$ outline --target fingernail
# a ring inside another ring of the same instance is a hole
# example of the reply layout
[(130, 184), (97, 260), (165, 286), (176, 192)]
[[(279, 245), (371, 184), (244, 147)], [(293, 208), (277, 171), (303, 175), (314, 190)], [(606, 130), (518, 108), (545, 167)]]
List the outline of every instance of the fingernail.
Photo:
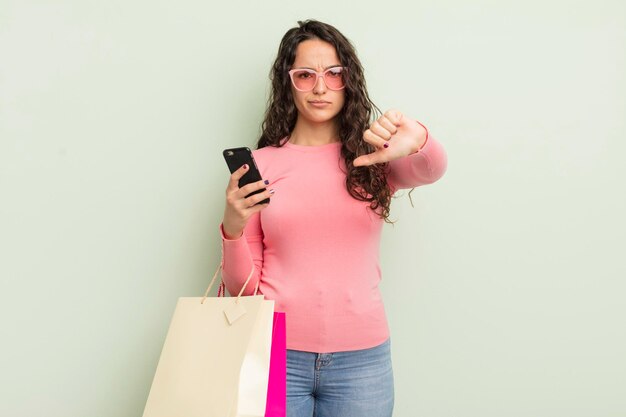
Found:
[(390, 145), (386, 142), (383, 146), (385, 147), (383, 148), (388, 148), (389, 146)]
[(267, 186), (269, 184), (269, 180), (264, 180), (264, 182)]
[(246, 164), (243, 165), (244, 170), (248, 169), (248, 165)]
[(274, 189), (270, 189), (269, 192), (269, 194), (274, 194), (275, 190)]

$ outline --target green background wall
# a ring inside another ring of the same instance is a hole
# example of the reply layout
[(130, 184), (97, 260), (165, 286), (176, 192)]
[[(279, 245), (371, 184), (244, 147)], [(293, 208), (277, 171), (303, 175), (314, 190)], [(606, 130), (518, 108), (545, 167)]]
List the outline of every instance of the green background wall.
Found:
[(395, 227), (385, 225), (381, 249), (384, 298), (391, 328), (396, 394), (395, 416), (454, 417), (626, 417), (625, 253), (626, 95), (626, 7), (622, 1), (455, 1), (265, 2), (2, 0), (0, 14), (0, 415), (10, 417), (140, 417), (177, 297), (201, 295), (220, 257), (218, 226), (222, 216), (228, 173), (220, 151), (231, 146), (255, 146), (269, 87), (268, 73), (283, 33), (308, 17), (334, 24), (354, 43), (365, 67), (370, 96), (383, 111), (394, 107), (426, 124), (447, 149), (450, 168), (440, 182), (413, 191), (414, 209), (405, 193), (391, 204)]

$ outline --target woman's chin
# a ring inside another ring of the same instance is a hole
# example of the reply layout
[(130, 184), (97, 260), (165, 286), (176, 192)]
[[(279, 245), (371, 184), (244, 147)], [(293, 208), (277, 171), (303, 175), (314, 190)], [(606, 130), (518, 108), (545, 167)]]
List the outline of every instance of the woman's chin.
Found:
[(336, 113), (328, 111), (319, 111), (311, 113), (307, 114), (307, 119), (315, 123), (322, 123), (327, 122), (333, 119), (337, 116), (338, 113)]

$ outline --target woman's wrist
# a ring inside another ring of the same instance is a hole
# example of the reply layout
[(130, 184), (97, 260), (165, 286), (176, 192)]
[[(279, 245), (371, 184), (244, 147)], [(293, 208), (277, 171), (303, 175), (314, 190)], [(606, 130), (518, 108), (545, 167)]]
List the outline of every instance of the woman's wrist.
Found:
[(428, 141), (429, 135), (428, 129), (420, 122), (416, 120), (415, 120), (424, 130), (423, 138), (418, 148), (415, 152), (416, 153), (422, 150), (426, 145)]
[(222, 234), (225, 239), (232, 240), (237, 240), (243, 236), (243, 230), (232, 230), (226, 226), (225, 226), (223, 222), (220, 226), (222, 233)]

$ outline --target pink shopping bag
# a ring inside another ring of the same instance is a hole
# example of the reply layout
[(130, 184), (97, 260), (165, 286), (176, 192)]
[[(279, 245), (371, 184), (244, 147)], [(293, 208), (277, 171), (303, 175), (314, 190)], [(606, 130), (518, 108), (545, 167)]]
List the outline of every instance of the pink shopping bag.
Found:
[(270, 361), (269, 380), (265, 417), (286, 417), (286, 320), (284, 312), (274, 312), (273, 322), (272, 341)]

